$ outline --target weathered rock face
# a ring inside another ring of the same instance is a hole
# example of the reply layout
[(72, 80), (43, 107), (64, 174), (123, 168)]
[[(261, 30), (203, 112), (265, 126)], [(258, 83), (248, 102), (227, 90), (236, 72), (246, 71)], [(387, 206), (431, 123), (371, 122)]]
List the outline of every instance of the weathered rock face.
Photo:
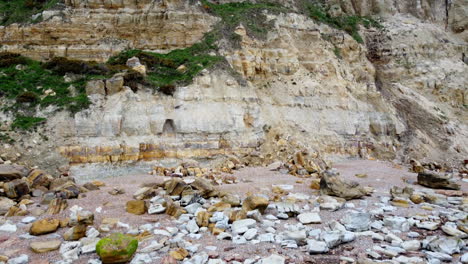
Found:
[(189, 1), (153, 1), (149, 0), (139, 1), (106, 1), (66, 0), (66, 9), (45, 11), (42, 15), (45, 21), (38, 24), (24, 26), (16, 24), (5, 27), (0, 27), (1, 50), (19, 53), (37, 59), (44, 59), (56, 56), (62, 56), (84, 60), (103, 61), (124, 49), (133, 48), (153, 50), (168, 50), (187, 47), (199, 41), (218, 19), (201, 12), (199, 6)]
[[(301, 146), (328, 154), (384, 158), (407, 157), (444, 159), (468, 153), (468, 121), (466, 109), (468, 65), (462, 60), (468, 52), (466, 42), (466, 0), (457, 0), (447, 7), (444, 1), (354, 1), (329, 1), (341, 13), (365, 15), (377, 14), (383, 17), (385, 30), (361, 29), (366, 45), (358, 44), (351, 36), (298, 14), (267, 15), (274, 25), (264, 41), (247, 37), (242, 25), (235, 31), (241, 38), (240, 47), (220, 49), (228, 62), (247, 82), (241, 84), (229, 73), (220, 69), (202, 72), (191, 85), (178, 88), (172, 97), (142, 89), (136, 93), (125, 87), (116, 89), (104, 96), (106, 84), (100, 83), (91, 96), (94, 105), (70, 118), (66, 112), (49, 119), (47, 130), (59, 152), (73, 163), (140, 161), (168, 158), (212, 158), (222, 155), (250, 153), (267, 140), (279, 145), (283, 138), (294, 138)], [(208, 32), (217, 20), (189, 1), (87, 1), (69, 0), (61, 16), (55, 15), (38, 24), (26, 26), (13, 25), (0, 29), (2, 49), (44, 59), (53, 55), (84, 59), (103, 60), (125, 48), (164, 50), (185, 47), (199, 41), (204, 33)], [(51, 155), (48, 148), (47, 153), (31, 152), (41, 158)], [(340, 49), (341, 58), (334, 53)]]

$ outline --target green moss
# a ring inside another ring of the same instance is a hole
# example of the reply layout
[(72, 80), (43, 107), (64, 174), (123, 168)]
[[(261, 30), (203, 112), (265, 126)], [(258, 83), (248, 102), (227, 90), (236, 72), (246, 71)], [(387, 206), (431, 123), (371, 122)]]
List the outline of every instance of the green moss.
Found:
[(32, 20), (32, 15), (40, 13), (43, 11), (51, 8), (61, 1), (59, 0), (0, 0), (0, 25), (7, 25), (15, 23), (38, 22)]
[(323, 6), (317, 3), (306, 3), (306, 8), (310, 17), (319, 22), (327, 24), (332, 27), (342, 30), (346, 32), (355, 39), (358, 43), (363, 43), (363, 40), (359, 33), (359, 25), (363, 25), (367, 28), (373, 27), (378, 28), (382, 28), (382, 25), (375, 20), (369, 17), (355, 16), (332, 16), (327, 12), (328, 10)]
[(30, 130), (36, 127), (40, 124), (45, 122), (46, 118), (35, 117), (31, 116), (17, 116), (11, 126), (13, 130), (17, 129), (24, 130)]
[(138, 247), (138, 240), (132, 237), (119, 233), (114, 233), (109, 236), (98, 241), (96, 245), (96, 252), (100, 257), (103, 263), (118, 263), (116, 262), (109, 262), (115, 260), (129, 260), (133, 255), (136, 251)]

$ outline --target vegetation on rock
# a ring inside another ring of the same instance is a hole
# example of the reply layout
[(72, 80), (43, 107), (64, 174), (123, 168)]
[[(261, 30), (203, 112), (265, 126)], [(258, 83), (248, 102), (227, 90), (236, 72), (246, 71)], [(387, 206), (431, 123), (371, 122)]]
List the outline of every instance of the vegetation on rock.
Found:
[(40, 16), (34, 20), (33, 20), (32, 16), (50, 8), (57, 4), (61, 0), (0, 0), (0, 25), (8, 25), (14, 23), (36, 22), (40, 20)]
[[(222, 57), (208, 54), (213, 51), (218, 47), (214, 44), (215, 40), (211, 34), (207, 34), (202, 41), (187, 48), (174, 50), (166, 54), (162, 54), (138, 50), (131, 50), (125, 51), (109, 59), (108, 64), (124, 66), (127, 60), (132, 57), (138, 57), (142, 64), (146, 65), (147, 69), (147, 75), (144, 79), (149, 85), (154, 87), (162, 92), (166, 94), (171, 94), (170, 89), (178, 85), (188, 85), (198, 73), (204, 69), (212, 66), (216, 63), (222, 60)], [(143, 82), (143, 78), (135, 81)], [(125, 81), (130, 81), (128, 76)]]
[[(27, 130), (45, 121), (34, 116), (38, 107), (42, 108), (53, 106), (55, 110), (66, 110), (75, 113), (87, 107), (90, 103), (85, 91), (85, 84), (87, 80), (102, 77), (99, 73), (85, 72), (87, 74), (81, 75), (77, 75), (73, 80), (66, 81), (64, 72), (54, 70), (50, 63), (43, 63), (26, 58), (17, 54), (5, 53), (0, 53), (0, 96), (9, 99), (2, 106), (1, 110), (6, 111), (11, 111), (17, 117), (12, 126), (13, 129), (22, 129)], [(73, 61), (61, 59), (62, 63), (60, 69), (66, 68), (66, 61), (73, 65)], [(91, 68), (87, 66), (85, 68)]]
[(287, 11), (285, 7), (273, 2), (262, 2), (252, 3), (247, 1), (221, 4), (215, 4), (206, 0), (202, 0), (203, 7), (209, 12), (221, 18), (221, 22), (217, 26), (214, 32), (218, 34), (231, 34), (230, 40), (236, 40), (234, 29), (241, 24), (246, 28), (248, 34), (254, 37), (263, 39), (272, 27), (271, 21), (268, 21), (264, 12), (265, 10), (277, 13)]
[(315, 20), (319, 22), (327, 24), (332, 27), (342, 30), (346, 32), (355, 39), (358, 43), (363, 43), (363, 39), (359, 33), (359, 25), (363, 25), (367, 28), (373, 27), (380, 28), (382, 27), (380, 23), (373, 19), (369, 17), (355, 16), (356, 15), (350, 16), (345, 15), (337, 16), (333, 16), (328, 12), (327, 8), (317, 3), (306, 3), (306, 8), (309, 16)]
[(109, 236), (100, 240), (96, 245), (96, 253), (100, 256), (102, 263), (125, 263), (129, 261), (132, 257), (136, 251), (138, 247), (138, 240), (132, 237), (119, 233), (114, 233)]

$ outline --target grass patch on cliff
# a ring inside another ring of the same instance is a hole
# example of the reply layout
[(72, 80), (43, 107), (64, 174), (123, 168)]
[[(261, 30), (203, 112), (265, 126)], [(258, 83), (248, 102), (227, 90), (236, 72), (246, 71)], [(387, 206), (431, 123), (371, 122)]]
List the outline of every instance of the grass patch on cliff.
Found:
[(8, 25), (14, 23), (18, 23), (35, 22), (37, 21), (33, 21), (32, 16), (39, 13), (43, 11), (51, 8), (61, 1), (59, 0), (0, 0), (0, 25)]
[[(261, 1), (256, 3), (248, 2), (249, 1), (220, 4), (215, 4), (205, 0), (201, 0), (204, 8), (209, 12), (221, 18), (221, 21), (215, 30), (225, 34), (233, 34), (235, 28), (241, 24), (245, 27), (249, 35), (257, 38), (264, 39), (269, 31), (272, 27), (271, 21), (268, 21), (264, 12), (266, 10), (277, 13), (287, 11), (286, 8), (276, 3), (272, 2)], [(231, 40), (235, 41), (236, 35), (230, 36)]]
[(78, 112), (88, 107), (90, 102), (85, 92), (85, 87), (86, 81), (100, 75), (81, 75), (73, 81), (66, 82), (63, 74), (58, 73), (53, 69), (49, 69), (50, 64), (40, 62), (23, 57), (17, 54), (5, 53), (0, 53), (0, 96), (9, 99), (6, 104), (2, 105), (1, 110), (13, 113), (16, 118), (12, 125), (12, 129), (16, 129), (27, 130), (35, 127), (44, 121), (34, 117), (37, 108), (45, 108), (49, 106), (53, 106), (55, 110), (66, 110), (72, 113)]
[(46, 118), (37, 117), (31, 116), (22, 116), (20, 115), (16, 117), (11, 126), (13, 130), (17, 129), (24, 130), (30, 130), (45, 122)]
[(129, 58), (134, 57), (138, 57), (141, 63), (147, 66), (147, 75), (144, 79), (147, 83), (165, 94), (172, 94), (176, 86), (181, 85), (186, 85), (190, 84), (195, 76), (204, 69), (212, 66), (223, 59), (222, 57), (208, 54), (217, 49), (214, 36), (208, 33), (201, 42), (195, 44), (187, 48), (174, 50), (166, 54), (162, 54), (139, 50), (131, 50), (125, 51), (109, 59), (107, 64), (114, 65), (124, 65)]
[(333, 16), (329, 14), (327, 8), (317, 3), (307, 3), (306, 8), (309, 16), (315, 20), (319, 22), (327, 24), (332, 27), (342, 30), (346, 32), (351, 36), (359, 43), (363, 43), (363, 40), (359, 33), (359, 25), (363, 25), (367, 28), (373, 27), (378, 28), (382, 28), (382, 25), (377, 21), (369, 17), (355, 16)]

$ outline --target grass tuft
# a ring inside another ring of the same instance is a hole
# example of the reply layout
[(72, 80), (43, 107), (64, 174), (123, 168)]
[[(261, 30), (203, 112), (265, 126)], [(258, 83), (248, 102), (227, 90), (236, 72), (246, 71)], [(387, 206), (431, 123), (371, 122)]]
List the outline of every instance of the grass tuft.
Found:
[(353, 16), (331, 16), (324, 7), (318, 4), (314, 3), (307, 3), (306, 6), (308, 11), (308, 15), (315, 20), (319, 22), (327, 24), (332, 27), (342, 30), (346, 32), (351, 36), (359, 43), (363, 43), (363, 40), (359, 33), (359, 25), (363, 25), (367, 28), (373, 27), (378, 28), (382, 28), (382, 25), (377, 21), (369, 17)]

